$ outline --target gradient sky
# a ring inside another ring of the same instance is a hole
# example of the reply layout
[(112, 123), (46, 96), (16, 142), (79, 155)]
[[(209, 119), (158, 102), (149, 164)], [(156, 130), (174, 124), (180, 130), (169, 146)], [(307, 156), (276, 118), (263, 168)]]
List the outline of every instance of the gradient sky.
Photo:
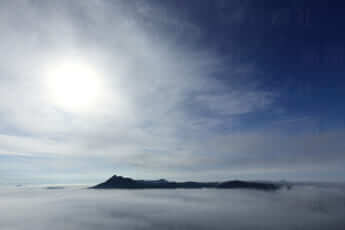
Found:
[(345, 181), (345, 108), (344, 104), (345, 40), (343, 5), (332, 5), (326, 1), (205, 1), (193, 0), (141, 1), (137, 0), (121, 1), (40, 1), (36, 0), (16, 1), (0, 1), (0, 184), (51, 183), (97, 183), (116, 173), (137, 178), (164, 178), (176, 180), (200, 180), (249, 179), (335, 181)]

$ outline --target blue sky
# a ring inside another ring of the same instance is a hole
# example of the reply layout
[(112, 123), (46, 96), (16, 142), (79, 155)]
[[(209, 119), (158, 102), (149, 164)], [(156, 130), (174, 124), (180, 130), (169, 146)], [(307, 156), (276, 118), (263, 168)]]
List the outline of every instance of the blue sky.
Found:
[(344, 181), (345, 146), (344, 87), (345, 52), (342, 6), (320, 1), (82, 1), (1, 1), (0, 6), (0, 50), (2, 54), (0, 62), (0, 184), (39, 183), (95, 183), (115, 173), (138, 178), (151, 178), (221, 180), (234, 178), (288, 180)]

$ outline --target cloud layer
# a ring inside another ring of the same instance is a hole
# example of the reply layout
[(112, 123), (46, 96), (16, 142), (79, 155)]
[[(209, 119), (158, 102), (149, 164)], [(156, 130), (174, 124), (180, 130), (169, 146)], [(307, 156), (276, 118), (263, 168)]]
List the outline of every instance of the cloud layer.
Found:
[(126, 190), (100, 191), (66, 187), (63, 191), (59, 189), (29, 188), (14, 188), (2, 189), (0, 195), (0, 210), (2, 214), (0, 218), (0, 229), (10, 229), (14, 230), (29, 229), (41, 230), (46, 229), (98, 229), (102, 230), (115, 228), (124, 230), (137, 229), (238, 229), (332, 229), (343, 229), (344, 225), (345, 198), (343, 188), (301, 187), (297, 186), (288, 191), (270, 192), (231, 190), (146, 190), (130, 191)]

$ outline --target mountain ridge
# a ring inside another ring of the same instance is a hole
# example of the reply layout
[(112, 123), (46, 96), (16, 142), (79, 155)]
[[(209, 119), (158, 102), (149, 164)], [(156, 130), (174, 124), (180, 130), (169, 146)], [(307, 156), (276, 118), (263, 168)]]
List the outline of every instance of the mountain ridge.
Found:
[(228, 189), (252, 189), (270, 191), (274, 191), (279, 189), (283, 187), (284, 185), (280, 183), (264, 182), (253, 181), (233, 180), (226, 181), (222, 182), (199, 182), (191, 181), (181, 182), (169, 181), (164, 179), (154, 180), (136, 180), (128, 177), (124, 177), (116, 175), (114, 175), (104, 182), (89, 188), (94, 189), (176, 189), (180, 188), (185, 189), (198, 189), (205, 188)]

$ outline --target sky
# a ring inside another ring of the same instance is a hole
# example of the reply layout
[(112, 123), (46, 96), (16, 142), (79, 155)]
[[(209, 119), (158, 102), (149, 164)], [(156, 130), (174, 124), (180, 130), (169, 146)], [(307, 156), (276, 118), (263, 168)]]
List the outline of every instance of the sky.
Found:
[(0, 163), (0, 184), (98, 183), (114, 174), (143, 179), (199, 180), (258, 179), (303, 181), (345, 181), (345, 114), (344, 99), (345, 43), (343, 5), (324, 1), (195, 1), (170, 0), (164, 1), (119, 0), (115, 1), (43, 1), (35, 0), (13, 1), (5, 0), (0, 2)]

